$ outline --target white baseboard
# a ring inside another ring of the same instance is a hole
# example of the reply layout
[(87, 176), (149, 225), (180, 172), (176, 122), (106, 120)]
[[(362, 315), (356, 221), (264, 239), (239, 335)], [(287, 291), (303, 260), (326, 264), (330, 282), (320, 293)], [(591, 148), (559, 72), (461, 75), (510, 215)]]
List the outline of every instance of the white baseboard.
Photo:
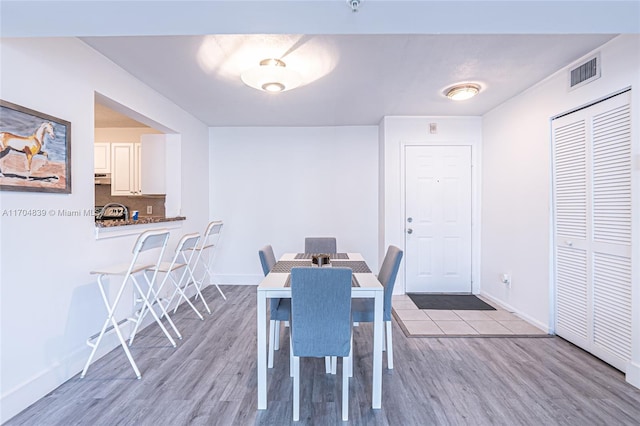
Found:
[(640, 364), (630, 361), (627, 366), (626, 371), (626, 381), (633, 386), (640, 389)]
[(215, 274), (213, 278), (214, 282), (220, 285), (257, 285), (264, 279), (264, 275), (258, 274), (254, 275), (242, 274)]
[(539, 321), (519, 311), (512, 306), (508, 304), (485, 293), (479, 293), (482, 297), (486, 298), (500, 306), (504, 309), (509, 311), (513, 313), (519, 317), (547, 333), (550, 333), (550, 327), (546, 324)]
[[(0, 397), (0, 425), (4, 423), (48, 394), (61, 385), (81, 372), (90, 354), (91, 349), (87, 344), (82, 344), (70, 354), (59, 360), (55, 360), (50, 367), (36, 374), (31, 378), (10, 390), (2, 390)], [(120, 343), (115, 333), (106, 333), (103, 338), (93, 360), (92, 365), (115, 348), (120, 347)], [(155, 321), (149, 314), (142, 323), (141, 328), (143, 329)], [(125, 336), (129, 335), (132, 325), (122, 324), (121, 329)], [(125, 354), (122, 352), (122, 362), (128, 364)], [(87, 372), (87, 378), (91, 377), (92, 367), (90, 366)], [(196, 293), (192, 290), (186, 294), (190, 297)], [(131, 378), (135, 377), (134, 370), (130, 369)]]
[[(3, 392), (0, 398), (0, 424), (3, 424), (10, 419), (82, 371), (90, 353), (90, 346), (83, 345), (62, 359), (58, 360), (48, 368), (38, 373), (23, 383), (9, 390)], [(111, 334), (104, 337), (94, 359), (94, 362), (114, 349), (119, 343), (116, 334)], [(91, 373), (91, 367), (89, 367), (87, 378)], [(132, 369), (131, 376), (135, 377)]]

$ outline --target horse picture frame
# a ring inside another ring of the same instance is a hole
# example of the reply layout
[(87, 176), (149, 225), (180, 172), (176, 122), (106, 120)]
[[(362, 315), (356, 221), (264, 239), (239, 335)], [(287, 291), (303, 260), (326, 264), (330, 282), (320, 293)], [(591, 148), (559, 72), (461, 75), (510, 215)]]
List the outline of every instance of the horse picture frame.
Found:
[(71, 193), (71, 122), (5, 101), (0, 99), (0, 191), (16, 191), (62, 193), (67, 194)]

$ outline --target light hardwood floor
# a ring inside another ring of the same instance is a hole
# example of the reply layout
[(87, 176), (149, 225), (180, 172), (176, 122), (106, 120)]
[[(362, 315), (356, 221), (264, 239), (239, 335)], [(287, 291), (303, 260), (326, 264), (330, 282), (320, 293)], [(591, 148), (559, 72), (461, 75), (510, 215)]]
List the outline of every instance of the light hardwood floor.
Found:
[[(371, 323), (354, 328), (354, 376), (350, 381), (350, 425), (640, 425), (640, 391), (625, 383), (623, 374), (560, 338), (406, 338), (394, 321), (394, 370), (387, 370), (384, 360), (382, 410), (371, 410)], [(173, 318), (184, 336), (175, 349), (171, 347), (156, 325), (149, 326), (138, 335), (131, 349), (144, 377), (136, 380), (121, 348), (116, 349), (92, 365), (85, 379), (76, 376), (10, 420), (5, 425), (291, 425), (292, 386), (288, 365), (288, 332), (281, 333), (281, 349), (276, 354), (274, 369), (269, 371), (268, 410), (257, 411), (256, 372), (256, 291), (254, 286), (225, 286), (226, 303), (211, 286), (205, 291), (213, 311), (203, 322), (183, 306)], [(302, 359), (301, 367), (301, 425), (332, 425), (340, 423), (340, 364), (337, 376), (325, 375), (323, 359)]]

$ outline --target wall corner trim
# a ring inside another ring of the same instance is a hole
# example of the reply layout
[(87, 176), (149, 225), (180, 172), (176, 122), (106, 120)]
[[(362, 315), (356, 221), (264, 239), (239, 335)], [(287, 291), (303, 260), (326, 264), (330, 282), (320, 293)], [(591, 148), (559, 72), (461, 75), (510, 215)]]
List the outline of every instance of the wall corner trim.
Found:
[(626, 371), (626, 381), (635, 387), (640, 389), (640, 364), (632, 361), (628, 363)]

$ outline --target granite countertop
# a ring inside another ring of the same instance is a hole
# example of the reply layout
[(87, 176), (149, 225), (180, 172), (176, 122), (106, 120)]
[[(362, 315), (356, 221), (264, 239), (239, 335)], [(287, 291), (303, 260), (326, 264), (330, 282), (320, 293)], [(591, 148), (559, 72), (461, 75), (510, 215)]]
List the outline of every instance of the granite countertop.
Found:
[(153, 223), (158, 223), (178, 221), (186, 220), (186, 217), (179, 216), (175, 217), (141, 217), (137, 220), (114, 220), (96, 221), (95, 226), (100, 228), (111, 227), (116, 227), (130, 225), (148, 224)]

